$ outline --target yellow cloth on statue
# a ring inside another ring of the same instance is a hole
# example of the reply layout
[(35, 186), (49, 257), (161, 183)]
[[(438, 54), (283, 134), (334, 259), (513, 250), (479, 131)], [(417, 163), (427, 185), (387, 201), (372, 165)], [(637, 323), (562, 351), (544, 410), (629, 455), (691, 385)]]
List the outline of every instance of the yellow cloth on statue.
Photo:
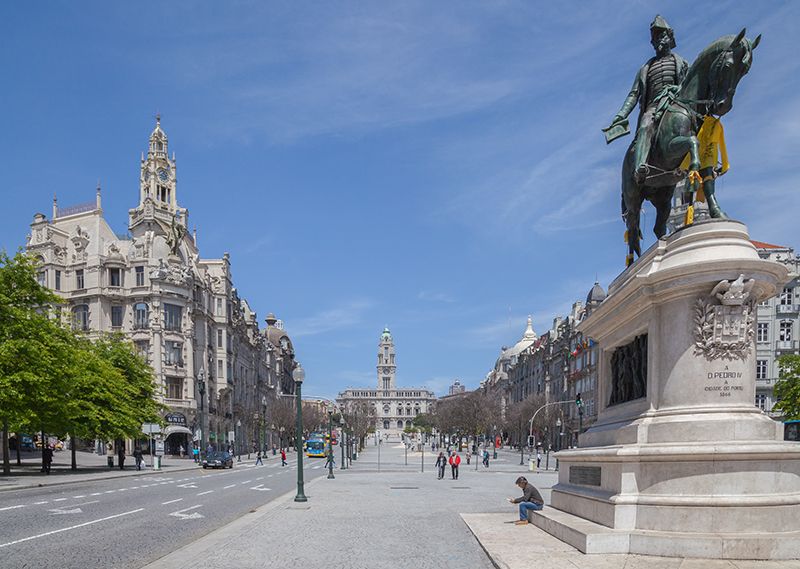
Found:
[[(730, 168), (724, 137), (724, 130), (720, 119), (707, 114), (704, 118), (697, 135), (699, 145), (700, 169), (717, 167), (718, 159), (721, 164), (721, 168), (720, 173), (724, 173)], [(687, 153), (680, 166), (681, 169), (686, 170), (689, 166), (691, 159), (690, 153)]]

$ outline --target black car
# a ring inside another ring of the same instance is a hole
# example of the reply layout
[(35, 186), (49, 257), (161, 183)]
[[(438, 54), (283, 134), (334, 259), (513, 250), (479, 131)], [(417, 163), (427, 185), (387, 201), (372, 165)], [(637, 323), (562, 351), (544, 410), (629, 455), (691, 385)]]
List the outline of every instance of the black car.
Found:
[(202, 462), (203, 469), (210, 468), (233, 468), (233, 457), (230, 453), (222, 451), (223, 452), (214, 452), (208, 453)]

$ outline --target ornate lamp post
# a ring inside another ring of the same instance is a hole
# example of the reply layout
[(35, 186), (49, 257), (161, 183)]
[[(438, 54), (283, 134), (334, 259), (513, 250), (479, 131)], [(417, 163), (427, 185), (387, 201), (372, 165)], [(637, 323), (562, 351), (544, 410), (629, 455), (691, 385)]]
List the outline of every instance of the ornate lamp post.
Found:
[(493, 459), (497, 459), (497, 452), (496, 433), (497, 427), (493, 426), (492, 442), (493, 446)]
[(332, 422), (333, 408), (329, 406), (328, 411), (329, 418), (328, 459), (328, 474), (327, 479), (335, 479), (333, 472), (333, 461), (332, 438)]
[(242, 432), (241, 425), (241, 420), (237, 419), (235, 426), (236, 426), (235, 441), (234, 440), (235, 445), (235, 449), (237, 456), (237, 462), (241, 462), (241, 430)]
[(296, 400), (297, 411), (296, 416), (296, 437), (297, 463), (297, 493), (294, 499), (295, 502), (306, 502), (307, 498), (304, 493), (303, 468), (303, 445), (302, 410), (301, 387), (305, 377), (305, 373), (301, 365), (298, 363), (293, 372), (293, 378), (295, 382)]
[(262, 404), (261, 425), (261, 437), (259, 442), (260, 446), (260, 449), (265, 456), (266, 454), (266, 449), (265, 445), (266, 439), (266, 414), (267, 400), (266, 396), (262, 395), (261, 404)]
[(345, 421), (343, 416), (340, 417), (341, 436), (339, 441), (339, 445), (341, 449), (342, 457), (341, 462), (340, 469), (343, 470), (347, 468), (345, 453)]
[(202, 457), (202, 455), (205, 451), (204, 422), (204, 397), (206, 385), (205, 384), (205, 373), (203, 368), (201, 367), (198, 373), (197, 385), (200, 398), (200, 436), (199, 449), (200, 453), (198, 456)]
[(279, 433), (280, 445), (282, 449), (284, 448), (283, 441), (285, 429), (282, 425), (279, 430)]

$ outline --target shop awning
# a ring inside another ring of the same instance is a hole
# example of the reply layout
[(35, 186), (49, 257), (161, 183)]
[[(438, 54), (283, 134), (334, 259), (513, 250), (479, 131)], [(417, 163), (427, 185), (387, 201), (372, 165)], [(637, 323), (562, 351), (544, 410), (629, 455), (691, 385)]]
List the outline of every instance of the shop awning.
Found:
[(167, 437), (172, 434), (177, 433), (183, 433), (191, 435), (193, 434), (191, 430), (187, 427), (178, 425), (169, 425), (164, 428), (163, 433), (165, 437)]

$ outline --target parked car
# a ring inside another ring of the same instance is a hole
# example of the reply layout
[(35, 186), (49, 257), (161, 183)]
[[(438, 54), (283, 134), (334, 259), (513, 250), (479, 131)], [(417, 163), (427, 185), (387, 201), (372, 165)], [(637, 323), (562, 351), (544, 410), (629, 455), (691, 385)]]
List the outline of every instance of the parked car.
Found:
[(203, 469), (210, 468), (233, 468), (233, 457), (230, 453), (223, 451), (208, 453), (202, 462)]
[(21, 440), (21, 444), (20, 449), (24, 451), (31, 451), (35, 450), (35, 446), (32, 437), (26, 435), (22, 435)]

